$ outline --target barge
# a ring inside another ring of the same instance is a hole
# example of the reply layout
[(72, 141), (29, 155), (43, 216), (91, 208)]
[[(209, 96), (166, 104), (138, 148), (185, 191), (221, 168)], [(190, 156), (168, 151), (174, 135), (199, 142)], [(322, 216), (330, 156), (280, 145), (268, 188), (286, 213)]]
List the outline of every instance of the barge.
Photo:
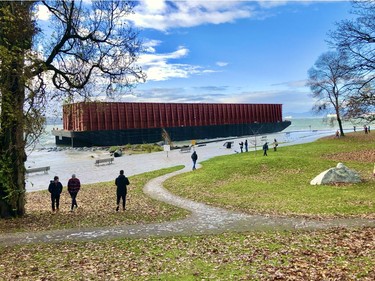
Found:
[(161, 103), (111, 102), (82, 102), (63, 105), (63, 130), (52, 130), (57, 145), (68, 145), (73, 147), (94, 146), (106, 146), (149, 143), (157, 143), (164, 140), (167, 134), (172, 141), (197, 140), (275, 133), (283, 130), (289, 126), (291, 122), (282, 120), (282, 104), (231, 104), (209, 103)]

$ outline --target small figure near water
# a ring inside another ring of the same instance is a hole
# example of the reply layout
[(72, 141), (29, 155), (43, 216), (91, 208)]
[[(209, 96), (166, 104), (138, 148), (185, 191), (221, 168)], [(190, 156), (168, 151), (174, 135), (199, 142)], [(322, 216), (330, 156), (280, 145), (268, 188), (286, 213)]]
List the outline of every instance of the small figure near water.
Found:
[(75, 174), (72, 174), (72, 176), (69, 180), (67, 185), (69, 194), (70, 194), (72, 201), (71, 206), (71, 210), (69, 211), (73, 212), (74, 208), (78, 208), (76, 198), (81, 186), (80, 181), (76, 176)]
[(274, 139), (273, 145), (274, 151), (278, 151), (277, 150), (278, 143), (276, 139)]
[(243, 147), (244, 143), (241, 141), (239, 144), (241, 152), (242, 154), (243, 152)]
[(116, 212), (120, 211), (119, 210), (120, 201), (122, 198), (122, 203), (123, 211), (127, 210), (126, 209), (126, 203), (127, 187), (130, 183), (127, 177), (125, 177), (124, 172), (123, 170), (120, 170), (120, 175), (116, 178), (115, 183), (115, 184), (117, 187), (117, 192), (116, 190), (117, 198), (117, 203)]
[(196, 164), (198, 157), (197, 153), (195, 152), (197, 151), (194, 151), (191, 156), (192, 162), (193, 160), (193, 165), (192, 170), (196, 170)]
[(264, 151), (263, 156), (268, 156), (267, 153), (268, 147), (268, 143), (266, 142), (263, 146), (263, 153)]
[(340, 134), (339, 130), (337, 130), (335, 136), (337, 138), (341, 137), (340, 136)]
[(364, 126), (364, 130), (365, 134), (368, 134), (368, 128), (365, 124)]
[(356, 131), (356, 126), (353, 126), (353, 129), (355, 133)]
[(54, 180), (51, 180), (49, 185), (48, 190), (49, 191), (51, 195), (51, 200), (52, 210), (53, 214), (56, 210), (57, 213), (59, 210), (60, 195), (63, 189), (63, 187), (61, 183), (59, 181), (59, 177), (55, 175)]
[(246, 138), (244, 145), (245, 145), (245, 152), (248, 152), (248, 142)]

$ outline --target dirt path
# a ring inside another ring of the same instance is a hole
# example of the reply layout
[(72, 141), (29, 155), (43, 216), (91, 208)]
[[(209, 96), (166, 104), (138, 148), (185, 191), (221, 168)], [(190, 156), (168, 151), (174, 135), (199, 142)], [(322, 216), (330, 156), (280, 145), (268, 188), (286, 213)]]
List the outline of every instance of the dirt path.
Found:
[(134, 238), (165, 236), (188, 235), (211, 234), (233, 231), (239, 232), (244, 231), (269, 230), (289, 230), (302, 228), (305, 229), (321, 229), (333, 227), (371, 226), (375, 226), (375, 220), (355, 219), (309, 220), (299, 218), (277, 217), (272, 216), (250, 215), (230, 211), (185, 199), (172, 194), (163, 188), (162, 184), (165, 180), (178, 174), (191, 170), (186, 167), (184, 169), (156, 178), (147, 183), (144, 188), (144, 192), (153, 198), (191, 211), (191, 216), (185, 219), (176, 221), (150, 224), (128, 225), (113, 227), (58, 230), (45, 232), (27, 233), (0, 235), (0, 245), (9, 245), (30, 243), (45, 242), (76, 241), (85, 240), (106, 239), (123, 237)]

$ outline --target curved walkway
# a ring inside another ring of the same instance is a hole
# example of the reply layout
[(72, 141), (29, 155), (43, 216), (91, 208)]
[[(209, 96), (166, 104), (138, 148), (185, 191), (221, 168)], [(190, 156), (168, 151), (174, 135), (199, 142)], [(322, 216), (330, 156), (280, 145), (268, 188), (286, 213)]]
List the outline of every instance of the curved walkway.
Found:
[(127, 225), (112, 227), (59, 230), (45, 232), (29, 233), (22, 233), (6, 235), (0, 235), (0, 245), (8, 245), (43, 242), (49, 242), (72, 241), (117, 238), (121, 237), (136, 238), (163, 236), (191, 235), (210, 234), (221, 233), (231, 231), (239, 232), (244, 231), (267, 230), (289, 230), (301, 228), (310, 229), (321, 229), (333, 227), (370, 226), (375, 226), (375, 220), (369, 220), (357, 218), (353, 219), (311, 220), (306, 220), (301, 218), (265, 216), (266, 215), (249, 215), (237, 212), (230, 211), (185, 199), (172, 194), (163, 188), (162, 184), (165, 180), (178, 174), (190, 171), (186, 166), (184, 169), (153, 179), (145, 185), (144, 192), (153, 198), (191, 211), (191, 215), (185, 219), (176, 221), (150, 224)]

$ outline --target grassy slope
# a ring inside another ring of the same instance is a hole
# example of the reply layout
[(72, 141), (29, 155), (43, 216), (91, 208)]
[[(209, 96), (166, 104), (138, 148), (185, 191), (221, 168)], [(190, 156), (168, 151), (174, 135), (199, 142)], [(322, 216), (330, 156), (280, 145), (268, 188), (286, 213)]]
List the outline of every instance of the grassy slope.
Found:
[[(245, 153), (219, 157), (203, 162), (203, 168), (192, 173), (183, 174), (168, 180), (164, 186), (181, 196), (227, 208), (239, 210), (250, 213), (258, 213), (317, 216), (337, 216), (364, 215), (370, 217), (375, 217), (375, 179), (372, 174), (375, 157), (375, 135), (351, 134), (344, 138), (337, 139), (329, 138), (306, 144), (279, 148), (277, 152), (269, 150), (268, 157), (264, 157), (260, 151), (253, 153)], [(310, 186), (310, 181), (321, 172), (329, 168), (336, 166), (338, 162), (342, 162), (350, 168), (357, 170), (365, 181), (359, 184), (331, 186)]]

